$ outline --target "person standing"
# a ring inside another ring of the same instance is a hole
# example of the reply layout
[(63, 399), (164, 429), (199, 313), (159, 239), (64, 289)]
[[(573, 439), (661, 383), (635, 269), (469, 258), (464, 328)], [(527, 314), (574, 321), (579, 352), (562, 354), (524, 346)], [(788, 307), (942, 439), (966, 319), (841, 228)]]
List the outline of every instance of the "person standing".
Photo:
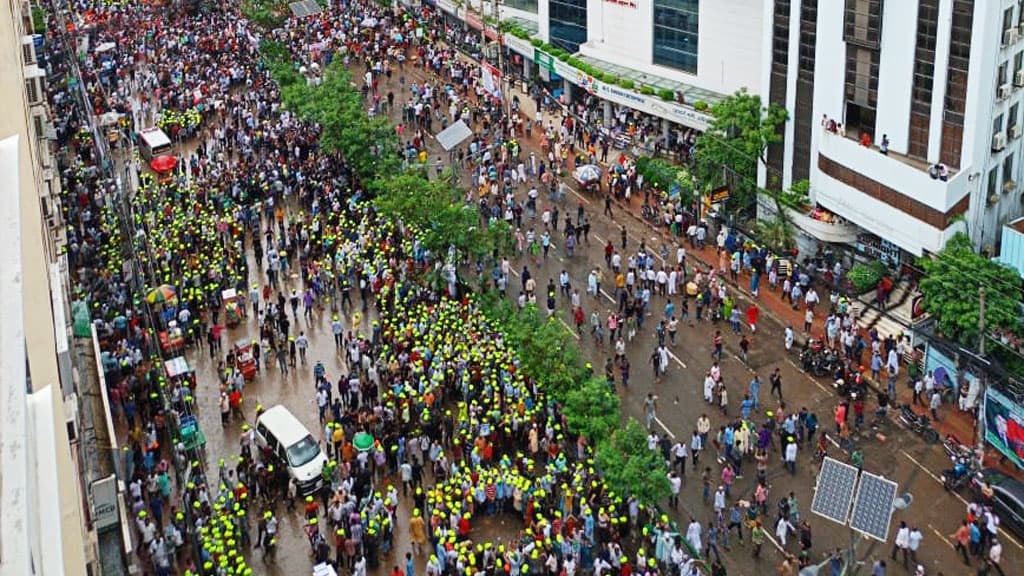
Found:
[(780, 404), (783, 400), (781, 385), (781, 376), (779, 368), (775, 368), (775, 369), (770, 376), (770, 395), (774, 396), (777, 392)]
[(908, 547), (912, 564), (918, 564), (917, 552), (923, 539), (923, 535), (916, 525), (911, 528), (908, 539)]
[(897, 554), (902, 553), (904, 569), (907, 569), (909, 561), (909, 548), (910, 530), (905, 521), (901, 521), (900, 526), (895, 537), (890, 557), (893, 560), (897, 560)]
[(965, 564), (969, 566), (970, 562), (968, 554), (969, 553), (968, 546), (970, 542), (970, 529), (967, 520), (963, 519), (961, 524), (955, 532), (949, 536), (954, 542), (955, 551), (961, 553)]
[(1002, 545), (997, 539), (993, 538), (991, 541), (991, 546), (988, 553), (988, 560), (991, 565), (1001, 576), (1005, 576), (1004, 572), (1001, 568), (1001, 563)]

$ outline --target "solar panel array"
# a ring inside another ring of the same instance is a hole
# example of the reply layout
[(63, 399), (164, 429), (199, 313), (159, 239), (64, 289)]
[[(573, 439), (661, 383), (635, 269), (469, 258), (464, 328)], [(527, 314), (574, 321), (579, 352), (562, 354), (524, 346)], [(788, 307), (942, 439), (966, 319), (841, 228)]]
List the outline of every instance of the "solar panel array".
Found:
[(295, 17), (301, 18), (320, 13), (322, 9), (321, 5), (315, 0), (301, 0), (299, 1), (290, 3), (289, 6)]
[(857, 469), (851, 465), (826, 457), (823, 461), (811, 507), (811, 511), (840, 524), (845, 524), (848, 518), (857, 482)]
[(868, 536), (881, 541), (886, 541), (893, 510), (893, 505), (897, 491), (897, 483), (882, 477), (864, 472), (861, 477), (850, 523), (851, 528)]

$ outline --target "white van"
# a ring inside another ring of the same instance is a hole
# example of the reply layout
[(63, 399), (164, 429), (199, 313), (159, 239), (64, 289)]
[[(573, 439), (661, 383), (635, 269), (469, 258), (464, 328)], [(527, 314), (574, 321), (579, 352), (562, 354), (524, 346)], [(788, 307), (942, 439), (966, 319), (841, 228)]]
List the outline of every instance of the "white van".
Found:
[(138, 134), (138, 144), (140, 153), (143, 159), (148, 162), (154, 158), (166, 154), (170, 154), (172, 150), (172, 143), (170, 139), (163, 130), (154, 127), (142, 130)]
[(268, 447), (278, 460), (286, 466), (290, 476), (298, 482), (299, 490), (304, 496), (315, 492), (322, 486), (322, 471), (328, 460), (318, 443), (303, 424), (283, 405), (277, 405), (262, 413), (256, 423), (256, 440), (261, 449)]

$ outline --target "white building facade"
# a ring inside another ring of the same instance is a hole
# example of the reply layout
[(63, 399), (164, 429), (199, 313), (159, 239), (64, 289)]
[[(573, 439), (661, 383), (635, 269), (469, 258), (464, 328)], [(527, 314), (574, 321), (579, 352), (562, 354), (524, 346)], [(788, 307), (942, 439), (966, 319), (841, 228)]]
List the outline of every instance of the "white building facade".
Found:
[[(550, 71), (563, 78), (566, 93), (582, 86), (598, 97), (698, 130), (705, 130), (711, 117), (693, 107), (700, 102), (710, 105), (719, 99), (742, 88), (757, 94), (768, 88), (767, 68), (770, 43), (771, 0), (505, 0), (501, 2), (437, 0), (436, 7), (478, 29), (482, 25), (481, 16), (525, 23), (535, 32), (534, 38), (570, 53), (605, 71), (629, 70), (629, 77), (637, 81), (634, 89), (599, 84), (596, 90), (567, 65), (556, 60)], [(506, 33), (503, 40), (510, 49), (523, 57), (528, 77), (537, 72), (536, 48), (527, 41)], [(640, 91), (640, 85), (671, 88), (679, 94), (675, 103)]]
[[(1001, 225), (1022, 213), (1021, 162), (1024, 151), (1022, 104), (1024, 88), (1024, 0), (775, 0), (768, 28), (772, 37), (769, 98), (791, 111), (783, 144), (770, 150), (771, 166), (783, 175), (782, 186), (807, 177), (814, 202), (862, 228), (867, 244), (882, 244), (887, 251), (898, 251), (906, 258), (939, 251), (950, 236), (959, 231), (969, 232), (977, 247), (994, 253)], [(889, 153), (880, 153), (883, 140)]]

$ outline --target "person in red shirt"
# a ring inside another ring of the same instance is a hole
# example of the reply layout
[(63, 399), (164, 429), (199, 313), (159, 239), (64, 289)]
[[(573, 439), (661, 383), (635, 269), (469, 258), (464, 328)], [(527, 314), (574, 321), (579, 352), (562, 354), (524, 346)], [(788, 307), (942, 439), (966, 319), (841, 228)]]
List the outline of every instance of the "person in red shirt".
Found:
[(962, 523), (955, 533), (948, 536), (955, 541), (955, 551), (962, 552), (964, 563), (970, 565), (968, 554), (968, 547), (970, 540), (970, 529), (967, 520), (962, 520)]
[(390, 576), (404, 576), (404, 571), (400, 569), (397, 565), (394, 565), (393, 568), (392, 573), (391, 571)]

